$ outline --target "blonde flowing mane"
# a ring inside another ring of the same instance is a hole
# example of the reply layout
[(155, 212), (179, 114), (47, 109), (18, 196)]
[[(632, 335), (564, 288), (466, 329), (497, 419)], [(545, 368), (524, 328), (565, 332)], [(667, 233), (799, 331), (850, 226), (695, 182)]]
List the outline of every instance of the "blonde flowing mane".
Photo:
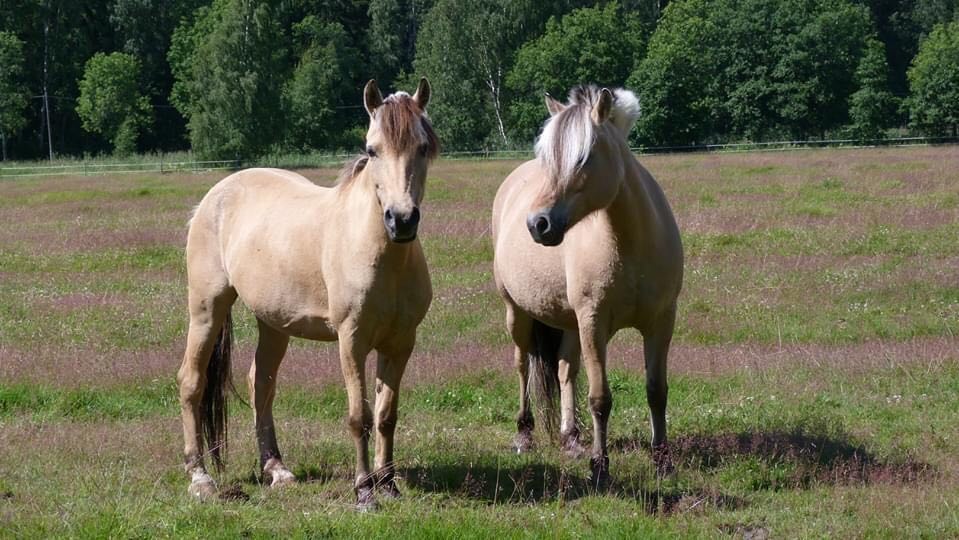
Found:
[[(603, 89), (593, 85), (575, 87), (571, 90), (566, 108), (548, 119), (544, 125), (543, 130), (535, 145), (535, 153), (551, 176), (562, 182), (567, 182), (579, 169), (589, 156), (597, 135), (597, 131), (591, 117), (591, 111), (600, 98)], [(621, 133), (625, 139), (641, 113), (638, 100), (634, 93), (621, 87), (611, 91), (614, 98), (609, 120)]]

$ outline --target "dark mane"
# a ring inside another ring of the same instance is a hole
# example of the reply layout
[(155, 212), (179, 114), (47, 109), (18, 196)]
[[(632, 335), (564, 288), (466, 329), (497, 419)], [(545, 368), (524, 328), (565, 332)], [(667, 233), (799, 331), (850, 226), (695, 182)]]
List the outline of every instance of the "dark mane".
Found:
[(591, 107), (597, 102), (602, 91), (601, 88), (594, 84), (581, 84), (572, 88), (569, 93), (569, 102), (571, 106), (576, 105), (583, 105)]
[(367, 155), (363, 154), (358, 154), (349, 161), (345, 163), (337, 177), (336, 184), (338, 185), (347, 183), (356, 177), (365, 167), (369, 159)]

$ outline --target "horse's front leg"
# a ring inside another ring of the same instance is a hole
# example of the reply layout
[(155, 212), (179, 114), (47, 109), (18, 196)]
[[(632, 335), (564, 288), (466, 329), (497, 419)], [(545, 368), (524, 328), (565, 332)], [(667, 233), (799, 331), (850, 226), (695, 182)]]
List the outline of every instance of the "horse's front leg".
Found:
[(589, 386), (588, 393), (589, 406), (593, 420), (594, 432), (591, 454), (591, 484), (600, 490), (609, 484), (609, 461), (607, 449), (607, 432), (609, 416), (612, 406), (612, 399), (606, 372), (606, 350), (608, 338), (606, 331), (597, 324), (595, 313), (591, 313), (578, 317), (582, 360), (587, 373)]
[(367, 340), (360, 338), (357, 328), (353, 327), (341, 328), (339, 332), (339, 352), (348, 398), (348, 426), (355, 445), (356, 458), (354, 487), (357, 498), (357, 509), (363, 511), (375, 509), (374, 479), (369, 470), (368, 441), (373, 422), (371, 409), (366, 399), (365, 360), (371, 348)]
[(378, 350), (375, 413), (374, 417), (376, 434), (374, 466), (376, 487), (387, 496), (391, 498), (401, 496), (395, 482), (394, 437), (398, 414), (398, 406), (400, 383), (413, 348), (414, 336), (398, 346), (391, 346)]

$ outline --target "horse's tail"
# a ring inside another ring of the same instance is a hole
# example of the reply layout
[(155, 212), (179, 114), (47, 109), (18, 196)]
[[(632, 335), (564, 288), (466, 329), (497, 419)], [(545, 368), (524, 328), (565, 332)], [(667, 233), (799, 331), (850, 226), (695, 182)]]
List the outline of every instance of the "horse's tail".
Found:
[(534, 319), (532, 329), (528, 355), (529, 361), (529, 393), (536, 396), (536, 408), (539, 413), (541, 423), (552, 438), (558, 433), (557, 405), (559, 390), (559, 379), (558, 374), (560, 345), (563, 335), (563, 330), (556, 329)]
[(223, 471), (223, 457), (226, 453), (228, 436), (227, 421), (228, 412), (227, 403), (227, 388), (236, 393), (232, 380), (231, 369), (232, 335), (232, 315), (229, 311), (219, 334), (206, 371), (206, 383), (203, 394), (201, 419), (206, 446), (209, 450), (214, 464), (218, 471)]

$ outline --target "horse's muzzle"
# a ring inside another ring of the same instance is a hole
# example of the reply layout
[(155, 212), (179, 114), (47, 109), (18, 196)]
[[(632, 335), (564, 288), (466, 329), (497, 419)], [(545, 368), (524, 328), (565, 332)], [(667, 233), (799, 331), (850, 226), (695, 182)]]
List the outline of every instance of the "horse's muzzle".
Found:
[(391, 241), (397, 243), (405, 243), (413, 241), (417, 236), (418, 224), (420, 220), (420, 212), (418, 207), (413, 207), (412, 211), (405, 214), (394, 211), (392, 208), (387, 208), (384, 213), (384, 223)]
[(527, 227), (532, 237), (535, 242), (545, 246), (555, 246), (563, 242), (566, 230), (566, 220), (563, 216), (556, 215), (551, 211), (541, 211), (530, 213), (527, 218)]

